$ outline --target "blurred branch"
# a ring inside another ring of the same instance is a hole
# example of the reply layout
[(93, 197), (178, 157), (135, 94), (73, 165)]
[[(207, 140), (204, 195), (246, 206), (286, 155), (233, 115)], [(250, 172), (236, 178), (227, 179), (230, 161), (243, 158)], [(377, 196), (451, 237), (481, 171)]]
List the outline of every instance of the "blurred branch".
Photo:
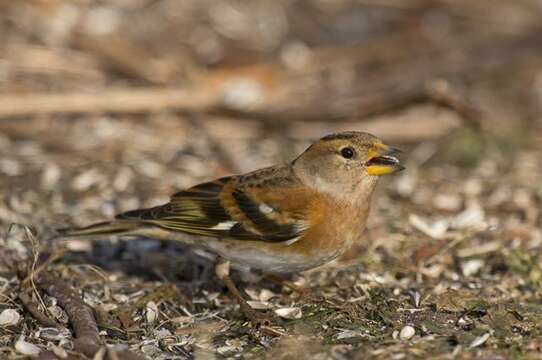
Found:
[[(325, 56), (322, 61), (317, 49), (312, 57), (325, 66), (320, 73), (320, 86), (309, 96), (304, 89), (293, 90), (290, 96), (298, 101), (286, 103), (279, 108), (268, 111), (261, 115), (270, 117), (285, 114), (290, 118), (323, 118), (366, 117), (396, 109), (417, 102), (435, 100), (435, 93), (426, 86), (437, 80), (458, 80), (464, 83), (469, 83), (487, 76), (497, 77), (500, 73), (509, 72), (511, 69), (542, 62), (542, 48), (539, 40), (542, 35), (541, 30), (517, 36), (499, 36), (483, 34), (472, 34), (447, 38), (443, 44), (425, 41), (419, 37), (416, 44), (412, 44), (412, 39), (408, 37), (393, 37), (391, 41), (384, 40), (383, 47), (370, 46), (365, 49), (336, 49), (334, 58)], [(329, 91), (334, 79), (328, 72), (338, 69), (341, 64), (348, 71), (355, 72), (355, 77), (337, 91)], [(302, 83), (301, 79), (292, 79), (291, 83)], [(349, 65), (345, 67), (345, 58), (341, 53), (345, 53)], [(399, 57), (392, 49), (401, 49)], [(334, 53), (327, 49), (325, 54)]]
[(98, 36), (86, 36), (82, 34), (78, 34), (73, 40), (78, 47), (90, 53), (99, 58), (104, 65), (130, 77), (138, 79), (150, 84), (165, 84), (171, 82), (181, 71), (179, 67), (179, 61), (175, 62), (164, 58), (159, 58), (150, 54), (146, 49), (138, 47), (126, 37), (122, 37), (118, 34)]
[(210, 107), (216, 102), (216, 98), (213, 94), (189, 89), (170, 89), (147, 88), (143, 89), (132, 89), (110, 90), (94, 94), (77, 93), (65, 94), (39, 94), (17, 95), (0, 95), (0, 117), (11, 117), (62, 113), (66, 114), (75, 113), (134, 113), (151, 112), (167, 110), (180, 109), (201, 111)]
[[(436, 88), (427, 89), (427, 85), (438, 80), (460, 80), (467, 83), (488, 75), (498, 76), (495, 71), (510, 71), (511, 67), (523, 66), (530, 61), (542, 62), (541, 31), (534, 31), (522, 36), (491, 36), (484, 34), (469, 37), (459, 36), (447, 39), (445, 45), (402, 36), (390, 38), (363, 48), (314, 49), (306, 65), (297, 71), (289, 70), (277, 63), (262, 63), (254, 66), (213, 70), (199, 76), (192, 88), (147, 88), (112, 90), (94, 94), (48, 94), (6, 95), (0, 96), (0, 117), (9, 117), (61, 113), (136, 113), (175, 110), (228, 114), (238, 117), (255, 118), (270, 122), (298, 120), (337, 119), (359, 118), (382, 113), (422, 101), (436, 101), (459, 112), (468, 119), (476, 114), (471, 107), (460, 104), (456, 95), (444, 94)], [(399, 53), (393, 49), (402, 49)]]

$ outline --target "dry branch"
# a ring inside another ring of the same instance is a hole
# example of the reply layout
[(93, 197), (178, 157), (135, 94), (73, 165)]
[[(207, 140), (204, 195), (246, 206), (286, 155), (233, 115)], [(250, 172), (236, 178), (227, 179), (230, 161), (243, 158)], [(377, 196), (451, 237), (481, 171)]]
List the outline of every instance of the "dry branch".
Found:
[(56, 298), (68, 315), (72, 324), (76, 336), (75, 343), (76, 349), (87, 356), (92, 357), (99, 350), (101, 342), (98, 332), (96, 321), (91, 310), (83, 301), (80, 296), (72, 288), (59, 278), (47, 273), (41, 273), (35, 280), (37, 285), (50, 295)]
[(23, 288), (27, 287), (32, 281), (36, 277), (52, 263), (63, 256), (66, 250), (61, 248), (55, 252), (44, 261), (39, 264), (36, 268), (32, 269), (26, 277), (21, 281), (20, 286)]
[[(76, 337), (74, 344), (76, 350), (89, 357), (93, 357), (103, 346), (102, 342), (99, 335), (96, 321), (91, 308), (86, 305), (79, 294), (60, 278), (44, 272), (36, 277), (36, 284), (51, 296), (56, 298), (68, 315)], [(108, 359), (115, 359), (142, 360), (144, 357), (129, 350), (120, 350), (108, 349)]]

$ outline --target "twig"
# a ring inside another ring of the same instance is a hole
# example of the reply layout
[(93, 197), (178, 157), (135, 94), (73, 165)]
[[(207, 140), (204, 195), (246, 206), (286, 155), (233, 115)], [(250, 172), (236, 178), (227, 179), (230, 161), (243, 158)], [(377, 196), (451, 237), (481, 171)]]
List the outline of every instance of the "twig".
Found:
[[(74, 343), (76, 350), (89, 357), (94, 357), (97, 352), (102, 348), (102, 342), (99, 336), (97, 324), (92, 311), (83, 301), (74, 289), (73, 289), (60, 278), (54, 276), (49, 273), (41, 273), (35, 280), (37, 285), (45, 291), (51, 296), (55, 297), (67, 313), (76, 336)], [(120, 359), (137, 360), (142, 360), (144, 357), (129, 350), (120, 350), (118, 351), (108, 352), (108, 359), (114, 359), (116, 357)]]
[(57, 323), (53, 320), (48, 317), (43, 313), (39, 310), (37, 304), (34, 303), (26, 293), (21, 292), (17, 295), (19, 299), (28, 312), (41, 324), (48, 327), (56, 327)]
[(181, 293), (175, 285), (171, 284), (166, 284), (158, 287), (149, 293), (139, 299), (134, 303), (125, 307), (119, 308), (112, 312), (114, 316), (118, 317), (124, 328), (128, 328), (133, 323), (131, 314), (146, 307), (146, 306), (149, 301), (162, 302), (174, 299), (180, 300), (183, 303), (189, 302), (185, 295)]
[[(31, 228), (25, 225), (16, 223), (11, 223), (8, 228), (6, 235), (6, 238), (15, 227), (19, 227), (23, 229), (26, 239), (30, 242), (31, 246), (32, 256), (32, 263), (29, 271), (23, 270), (26, 275), (20, 286), (22, 288), (30, 283), (31, 286), (39, 302), (40, 302), (44, 309), (47, 309), (39, 293), (36, 288), (34, 281), (34, 275), (36, 272), (36, 267), (38, 263), (39, 257), (39, 241), (34, 233)], [(20, 266), (18, 269), (21, 270)]]
[(442, 257), (443, 255), (447, 253), (455, 247), (476, 233), (476, 231), (467, 231), (469, 232), (460, 233), (453, 237), (452, 241), (451, 241), (446, 244), (436, 253), (424, 262), (425, 264), (429, 264), (431, 263), (438, 258)]
[(32, 278), (37, 276), (41, 272), (48, 267), (51, 263), (60, 258), (64, 255), (65, 251), (66, 250), (62, 248), (55, 252), (42, 263), (38, 266), (32, 269), (32, 270), (27, 276), (21, 283), (21, 288), (25, 288), (31, 280)]
[(92, 357), (99, 350), (101, 343), (96, 322), (91, 309), (86, 305), (78, 294), (68, 285), (61, 279), (48, 273), (41, 273), (35, 280), (36, 284), (51, 296), (55, 297), (66, 312), (72, 324), (76, 337), (74, 343), (76, 349), (87, 356)]
[[(40, 252), (40, 247), (39, 240), (36, 236), (34, 232), (27, 226), (23, 225), (23, 229), (25, 230), (25, 234), (27, 238), (31, 244), (32, 255), (33, 259), (29, 274), (23, 281), (21, 285), (25, 286), (27, 278), (38, 300), (46, 311), (48, 310), (40, 294), (37, 290), (34, 280), (34, 276), (36, 273), (36, 267), (38, 263)], [(45, 262), (48, 264), (51, 262), (47, 261)], [(41, 272), (41, 266), (37, 266), (39, 267)]]

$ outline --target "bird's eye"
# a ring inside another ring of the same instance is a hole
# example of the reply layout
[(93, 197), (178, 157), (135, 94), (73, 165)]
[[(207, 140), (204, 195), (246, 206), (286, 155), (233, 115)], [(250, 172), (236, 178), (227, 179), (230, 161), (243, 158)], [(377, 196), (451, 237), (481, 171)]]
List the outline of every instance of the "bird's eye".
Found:
[(353, 149), (349, 147), (346, 147), (341, 150), (341, 156), (347, 159), (349, 159), (353, 158), (355, 153)]

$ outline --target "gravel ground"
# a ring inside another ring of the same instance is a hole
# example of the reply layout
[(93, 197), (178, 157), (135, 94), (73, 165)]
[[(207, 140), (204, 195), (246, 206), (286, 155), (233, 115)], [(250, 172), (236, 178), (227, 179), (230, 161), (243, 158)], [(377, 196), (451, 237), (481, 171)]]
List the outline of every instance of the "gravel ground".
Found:
[[(235, 358), (302, 359), (541, 359), (542, 355), (542, 62), (539, 27), (542, 10), (537, 1), (406, 1), (260, 1), (251, 3), (159, 0), (60, 1), (0, 1), (0, 315), (0, 358), (189, 359)], [(212, 270), (213, 256), (178, 244), (147, 239), (105, 238), (95, 242), (55, 239), (53, 229), (110, 219), (115, 213), (162, 203), (174, 192), (202, 181), (290, 160), (315, 139), (328, 133), (347, 129), (371, 131), (404, 150), (405, 171), (380, 181), (364, 240), (332, 264), (278, 282), (255, 272), (235, 271), (233, 276), (255, 308), (277, 314), (281, 322), (257, 328), (247, 322)]]

